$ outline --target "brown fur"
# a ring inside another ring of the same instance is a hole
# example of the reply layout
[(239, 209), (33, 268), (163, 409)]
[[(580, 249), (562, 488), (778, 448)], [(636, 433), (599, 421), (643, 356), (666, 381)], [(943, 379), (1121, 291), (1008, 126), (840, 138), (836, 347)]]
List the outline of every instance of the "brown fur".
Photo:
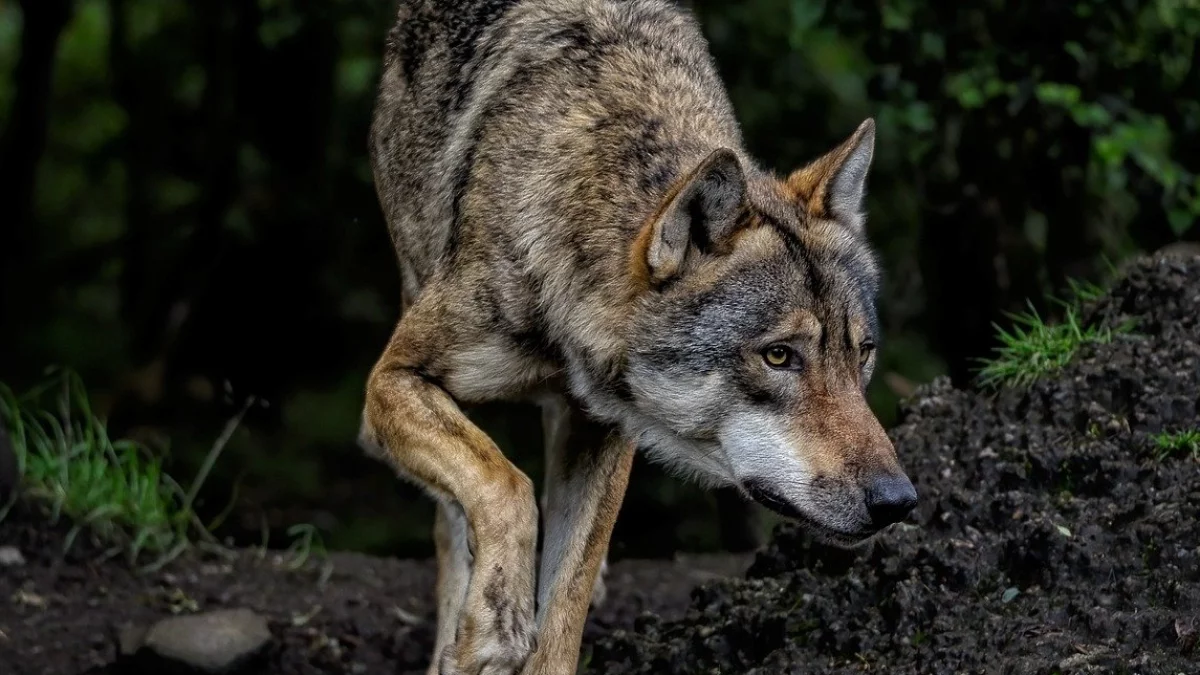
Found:
[[(893, 450), (862, 397), (871, 372), (877, 268), (863, 237), (862, 196), (875, 130), (867, 121), (842, 145), (781, 181), (744, 151), (733, 112), (693, 17), (661, 0), (403, 0), (386, 51), (370, 143), (377, 188), (403, 274), (402, 317), (367, 383), (362, 445), (438, 499), (438, 638), (430, 673), (563, 675), (573, 672), (586, 613), (620, 505), (635, 447), (701, 481), (735, 485), (776, 509), (786, 509), (830, 539), (856, 542), (874, 529), (864, 505), (874, 476), (901, 474)], [(535, 576), (538, 512), (533, 485), (465, 415), (462, 406), (496, 400), (537, 402), (545, 409), (547, 460), (541, 568)], [(770, 339), (791, 346), (804, 368), (772, 370), (761, 357)]]
[(825, 219), (834, 217), (829, 200), (828, 188), (832, 183), (836, 173), (861, 141), (864, 134), (871, 133), (874, 129), (862, 126), (836, 148), (817, 160), (791, 173), (782, 185), (792, 199), (804, 204), (809, 216), (815, 219)]

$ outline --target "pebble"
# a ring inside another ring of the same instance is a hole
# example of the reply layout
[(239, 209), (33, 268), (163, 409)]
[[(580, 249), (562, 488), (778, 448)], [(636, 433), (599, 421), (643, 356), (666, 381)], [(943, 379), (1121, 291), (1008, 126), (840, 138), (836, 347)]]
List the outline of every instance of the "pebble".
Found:
[(0, 546), (0, 567), (15, 567), (24, 565), (26, 561), (20, 550), (14, 546)]
[(148, 627), (126, 626), (118, 632), (118, 644), (122, 656), (135, 659), (145, 666), (134, 672), (160, 672), (182, 668), (192, 672), (210, 675), (229, 675), (240, 672), (264, 650), (272, 639), (266, 620), (251, 610), (242, 608), (216, 610), (198, 614), (167, 617)]

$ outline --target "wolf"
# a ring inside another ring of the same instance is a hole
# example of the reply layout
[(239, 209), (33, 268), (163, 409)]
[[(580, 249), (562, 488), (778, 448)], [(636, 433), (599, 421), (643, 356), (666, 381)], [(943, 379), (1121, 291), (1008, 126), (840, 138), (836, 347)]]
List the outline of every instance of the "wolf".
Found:
[[(881, 272), (865, 232), (864, 196), (875, 143), (875, 124), (868, 118), (839, 145), (784, 176), (760, 165), (745, 149), (732, 107), (695, 16), (667, 0), (400, 0), (397, 20), (387, 36), (368, 142), (376, 191), (402, 271), (401, 317), (367, 380), (359, 444), (436, 499), (437, 633), (430, 674), (574, 674), (584, 625), (636, 451), (708, 486), (725, 485), (800, 523), (821, 540), (852, 547), (906, 517), (918, 500), (892, 444), (865, 401), (881, 338), (875, 306)], [(541, 405), (547, 459), (542, 493), (465, 414), (471, 406), (501, 399)]]

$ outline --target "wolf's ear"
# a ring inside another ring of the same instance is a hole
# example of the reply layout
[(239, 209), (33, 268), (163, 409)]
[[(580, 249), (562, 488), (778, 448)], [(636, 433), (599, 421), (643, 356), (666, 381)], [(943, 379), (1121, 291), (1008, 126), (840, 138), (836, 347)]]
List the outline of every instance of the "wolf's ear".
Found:
[(875, 121), (868, 117), (852, 135), (831, 151), (791, 174), (786, 181), (789, 188), (804, 205), (809, 215), (815, 218), (828, 218), (836, 220), (857, 233), (861, 233), (865, 222), (863, 207), (868, 171), (872, 162), (875, 138)]
[(651, 284), (658, 284), (673, 277), (682, 271), (690, 251), (694, 248), (707, 253), (724, 243), (735, 229), (746, 197), (746, 180), (737, 155), (730, 149), (722, 148), (712, 152), (690, 172), (675, 182), (656, 214), (645, 226), (634, 248), (634, 272)]

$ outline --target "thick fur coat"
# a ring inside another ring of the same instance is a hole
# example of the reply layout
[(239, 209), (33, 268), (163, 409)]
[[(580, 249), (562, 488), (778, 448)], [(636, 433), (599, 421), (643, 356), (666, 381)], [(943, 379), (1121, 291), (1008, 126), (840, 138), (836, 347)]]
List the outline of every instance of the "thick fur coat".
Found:
[[(389, 38), (369, 142), (377, 188), (403, 275), (403, 315), (368, 384), (362, 436), (364, 445), (438, 498), (439, 632), (431, 673), (573, 673), (583, 621), (627, 479), (631, 452), (636, 448), (707, 484), (732, 485), (829, 540), (852, 545), (907, 514), (917, 497), (863, 395), (880, 339), (874, 304), (880, 274), (866, 238), (862, 204), (876, 134), (869, 120), (832, 151), (783, 178), (760, 166), (744, 149), (736, 119), (697, 22), (685, 11), (663, 0), (403, 0)], [(539, 401), (545, 408), (548, 471), (543, 503), (546, 534), (539, 575), (534, 573), (538, 510), (531, 483), (465, 415), (460, 406), (499, 399)]]

